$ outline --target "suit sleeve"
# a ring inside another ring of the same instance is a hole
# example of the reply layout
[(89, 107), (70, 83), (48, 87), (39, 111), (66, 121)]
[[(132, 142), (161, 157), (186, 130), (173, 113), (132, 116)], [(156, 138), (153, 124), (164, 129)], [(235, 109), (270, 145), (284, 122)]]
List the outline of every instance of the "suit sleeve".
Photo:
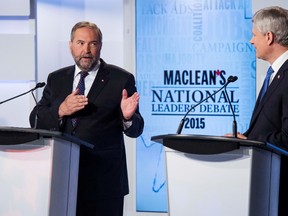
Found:
[[(132, 117), (132, 124), (128, 129), (124, 130), (125, 135), (129, 136), (130, 137), (135, 138), (141, 135), (143, 131), (144, 125), (144, 120), (141, 115), (139, 109), (139, 105), (135, 113)], [(133, 95), (137, 90), (135, 84), (135, 79), (133, 75), (131, 74), (130, 74), (126, 85), (125, 88), (127, 91), (129, 96)]]
[(287, 91), (282, 93), (282, 97), (281, 98), (282, 102), (280, 106), (279, 106), (277, 110), (274, 110), (274, 112), (281, 113), (281, 119), (279, 116), (279, 122), (276, 121), (276, 117), (270, 114), (271, 112), (271, 108), (269, 108), (265, 110), (267, 115), (268, 123), (269, 124), (275, 129), (270, 132), (271, 133), (264, 134), (259, 138), (262, 140), (266, 140), (266, 141), (286, 150), (288, 150), (288, 96)]
[(60, 130), (60, 127), (58, 113), (58, 109), (63, 99), (62, 99), (55, 97), (55, 93), (53, 91), (52, 93), (51, 82), (51, 75), (49, 75), (47, 81), (47, 85), (45, 86), (41, 100), (38, 102), (38, 106), (37, 107), (36, 105), (30, 114), (30, 123), (31, 127), (35, 127), (35, 122), (36, 114), (38, 115), (37, 126), (37, 128), (49, 130)]

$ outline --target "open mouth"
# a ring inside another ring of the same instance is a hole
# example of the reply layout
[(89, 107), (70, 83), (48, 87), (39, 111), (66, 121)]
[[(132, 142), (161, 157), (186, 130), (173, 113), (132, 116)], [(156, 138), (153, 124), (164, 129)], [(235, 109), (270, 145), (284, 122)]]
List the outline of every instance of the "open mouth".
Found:
[(81, 59), (88, 60), (92, 59), (92, 56), (85, 56), (81, 57)]

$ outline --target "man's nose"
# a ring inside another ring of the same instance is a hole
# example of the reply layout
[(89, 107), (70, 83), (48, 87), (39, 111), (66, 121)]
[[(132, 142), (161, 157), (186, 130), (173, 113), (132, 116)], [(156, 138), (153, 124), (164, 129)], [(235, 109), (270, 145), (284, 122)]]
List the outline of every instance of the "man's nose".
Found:
[(87, 53), (89, 53), (91, 49), (88, 43), (84, 45), (84, 51)]

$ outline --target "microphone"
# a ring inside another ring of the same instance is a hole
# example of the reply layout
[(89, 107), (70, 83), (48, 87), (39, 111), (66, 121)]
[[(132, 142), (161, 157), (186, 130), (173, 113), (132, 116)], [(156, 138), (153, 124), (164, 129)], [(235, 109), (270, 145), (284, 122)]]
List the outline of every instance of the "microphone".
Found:
[[(237, 125), (236, 118), (233, 107), (230, 100), (229, 96), (227, 92), (227, 88), (226, 90), (227, 84), (224, 89), (224, 91), (228, 100), (230, 108), (232, 112), (233, 118), (233, 123), (232, 125), (233, 135), (236, 139), (237, 137)], [(235, 82), (238, 78), (237, 76), (233, 76), (230, 80), (230, 82)]]
[(2, 104), (9, 101), (24, 95), (30, 92), (32, 92), (37, 89), (39, 88), (43, 88), (41, 87), (45, 86), (45, 82), (40, 82), (36, 84), (36, 86), (28, 91), (13, 97), (5, 100), (1, 102), (0, 103), (1, 104)]
[[(228, 79), (229, 84), (230, 82), (234, 82), (239, 78), (237, 76), (229, 76)], [(227, 84), (225, 87), (226, 89)]]
[(38, 88), (41, 88), (45, 86), (45, 82), (41, 82), (37, 83), (34, 89), (34, 90)]
[(208, 99), (215, 95), (224, 88), (226, 88), (227, 85), (232, 82), (234, 82), (239, 78), (236, 76), (229, 76), (226, 83), (219, 89), (215, 92), (199, 102), (190, 108), (186, 113), (180, 122), (177, 130), (177, 134), (181, 134), (184, 124), (185, 120), (187, 116), (191, 111), (191, 110), (195, 108), (202, 103)]

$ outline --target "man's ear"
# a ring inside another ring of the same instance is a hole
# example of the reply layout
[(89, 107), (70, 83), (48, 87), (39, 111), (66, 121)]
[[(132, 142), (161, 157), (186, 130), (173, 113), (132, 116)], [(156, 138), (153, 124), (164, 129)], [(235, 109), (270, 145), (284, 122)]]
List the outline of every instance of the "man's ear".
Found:
[(270, 31), (269, 30), (266, 34), (266, 38), (268, 43), (268, 45), (272, 45), (273, 44), (275, 39), (275, 35)]
[(72, 49), (72, 41), (69, 41), (69, 48), (71, 52)]

